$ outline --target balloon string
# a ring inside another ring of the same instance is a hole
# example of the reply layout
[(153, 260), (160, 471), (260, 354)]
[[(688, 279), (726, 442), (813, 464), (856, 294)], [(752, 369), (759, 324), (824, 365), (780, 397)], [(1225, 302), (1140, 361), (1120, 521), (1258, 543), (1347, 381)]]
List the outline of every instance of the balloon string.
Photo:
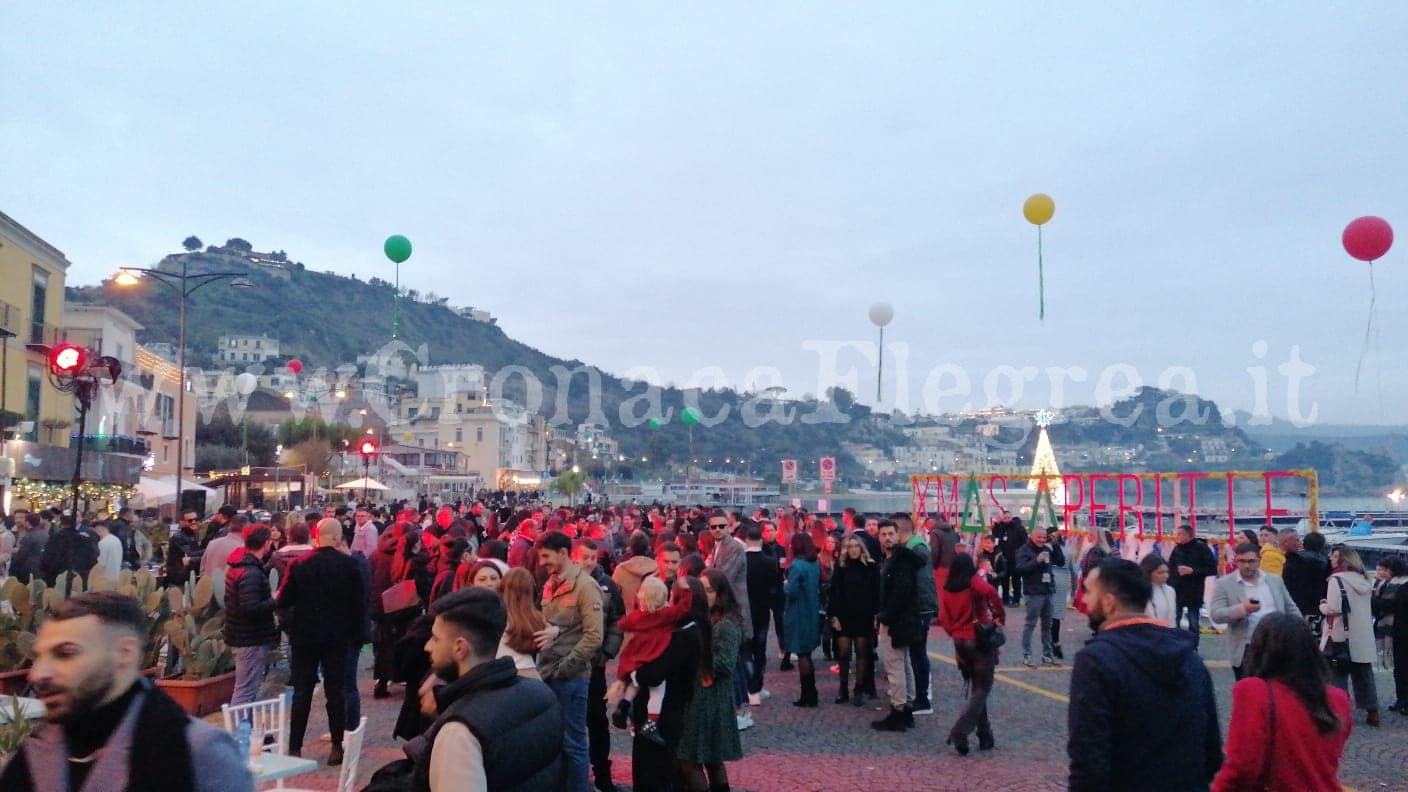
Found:
[(1042, 245), (1042, 228), (1038, 224), (1038, 265), (1039, 287), (1039, 319), (1044, 321), (1044, 269)]
[(1369, 348), (1373, 325), (1376, 299), (1376, 293), (1373, 272), (1373, 264), (1371, 260), (1368, 266), (1371, 291), (1371, 297), (1366, 326), (1366, 330), (1360, 356), (1356, 368), (1354, 386), (1357, 395), (1361, 371), (1363, 362)]

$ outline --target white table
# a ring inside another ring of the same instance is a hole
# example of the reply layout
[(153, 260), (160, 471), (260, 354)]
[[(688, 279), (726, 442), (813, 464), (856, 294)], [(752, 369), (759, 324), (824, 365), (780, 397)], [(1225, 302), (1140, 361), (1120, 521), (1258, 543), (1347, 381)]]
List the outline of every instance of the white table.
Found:
[(271, 781), (279, 780), (306, 773), (313, 772), (318, 769), (317, 760), (270, 753), (266, 753), (261, 755), (257, 761), (250, 764), (250, 769), (256, 784)]

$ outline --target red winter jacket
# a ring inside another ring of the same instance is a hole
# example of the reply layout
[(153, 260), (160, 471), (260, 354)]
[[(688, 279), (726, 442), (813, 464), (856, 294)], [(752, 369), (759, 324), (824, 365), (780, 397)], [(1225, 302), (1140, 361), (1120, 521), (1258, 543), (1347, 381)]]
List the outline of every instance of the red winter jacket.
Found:
[(946, 633), (953, 639), (975, 639), (974, 623), (979, 615), (975, 609), (975, 599), (980, 598), (986, 605), (986, 611), (994, 621), (1005, 622), (1005, 613), (1001, 599), (995, 589), (980, 575), (974, 575), (970, 588), (955, 593), (941, 588), (939, 592), (939, 621)]
[[(1341, 727), (1328, 735), (1319, 732), (1304, 705), (1290, 688), (1278, 682), (1252, 677), (1238, 681), (1233, 688), (1232, 716), (1226, 746), (1226, 758), (1213, 783), (1213, 792), (1232, 792), (1236, 790), (1290, 789), (1312, 792), (1340, 790), (1337, 773), (1341, 755), (1352, 726), (1351, 710), (1347, 694), (1335, 686), (1326, 686), (1330, 708), (1340, 720)], [(1274, 730), (1270, 729), (1272, 716), (1269, 698), (1274, 689)], [(1272, 763), (1268, 772), (1265, 766), (1266, 761)]]

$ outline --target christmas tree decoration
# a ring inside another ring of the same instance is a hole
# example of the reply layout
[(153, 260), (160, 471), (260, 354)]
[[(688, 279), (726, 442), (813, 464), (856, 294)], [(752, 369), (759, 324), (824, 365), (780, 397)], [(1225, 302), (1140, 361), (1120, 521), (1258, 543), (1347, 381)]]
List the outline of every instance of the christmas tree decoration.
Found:
[(1034, 418), (1039, 430), (1039, 434), (1030, 475), (1037, 478), (1028, 479), (1027, 490), (1034, 492), (1038, 491), (1040, 485), (1045, 485), (1049, 499), (1057, 506), (1064, 504), (1064, 494), (1062, 490), (1062, 478), (1047, 429), (1056, 416), (1048, 410), (1040, 410)]

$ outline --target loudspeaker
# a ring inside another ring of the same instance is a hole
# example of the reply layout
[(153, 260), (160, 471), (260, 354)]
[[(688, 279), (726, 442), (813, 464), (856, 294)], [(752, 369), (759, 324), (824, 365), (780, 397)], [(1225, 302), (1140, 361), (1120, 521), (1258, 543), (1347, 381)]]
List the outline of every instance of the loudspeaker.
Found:
[(206, 498), (207, 492), (204, 490), (183, 490), (181, 494), (181, 512), (195, 512), (197, 515), (206, 516)]

